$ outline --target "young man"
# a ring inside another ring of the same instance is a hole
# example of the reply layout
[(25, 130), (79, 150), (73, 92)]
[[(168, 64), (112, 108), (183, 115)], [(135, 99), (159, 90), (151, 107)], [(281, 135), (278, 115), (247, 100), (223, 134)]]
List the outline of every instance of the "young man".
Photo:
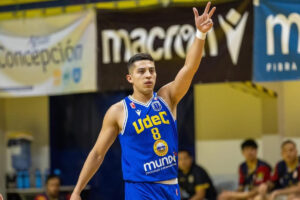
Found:
[[(281, 151), (283, 160), (277, 163), (274, 174), (273, 175), (268, 183), (261, 185), (259, 189), (260, 195), (255, 198), (257, 199), (266, 199), (273, 200), (277, 197), (282, 196), (288, 197), (288, 199), (300, 198), (300, 164), (297, 150), (296, 145), (293, 141), (289, 140), (283, 142), (281, 146)], [(268, 196), (267, 191), (273, 191)]]
[(56, 175), (50, 175), (47, 177), (46, 184), (46, 190), (44, 194), (40, 194), (36, 196), (34, 200), (66, 200), (69, 199), (65, 196), (60, 194), (60, 190), (59, 192), (60, 186), (60, 178)]
[(216, 8), (210, 9), (210, 1), (206, 7), (204, 12), (200, 17), (196, 8), (193, 8), (197, 30), (195, 39), (187, 55), (185, 64), (175, 78), (175, 80), (164, 86), (156, 93), (153, 92), (156, 80), (156, 74), (154, 62), (150, 55), (146, 54), (138, 54), (129, 59), (128, 68), (129, 73), (126, 77), (128, 81), (133, 87), (133, 94), (121, 101), (111, 106), (105, 115), (100, 133), (95, 145), (89, 154), (81, 172), (76, 186), (71, 196), (71, 200), (80, 200), (80, 194), (82, 190), (98, 169), (102, 162), (107, 151), (119, 134), (122, 151), (122, 165), (123, 177), (125, 181), (125, 199), (131, 200), (154, 199), (180, 199), (179, 189), (177, 181), (177, 142), (178, 144), (176, 125), (176, 107), (180, 100), (185, 95), (198, 68), (202, 57), (205, 35), (210, 30), (213, 25), (211, 18)]
[(178, 159), (179, 175), (178, 175), (181, 194), (182, 200), (216, 200), (217, 194), (217, 193), (211, 180), (209, 176), (205, 170), (201, 167), (196, 165), (193, 161), (193, 159), (189, 151), (185, 150), (180, 150), (178, 154)]
[(225, 191), (219, 196), (219, 200), (240, 199), (250, 199), (254, 197), (258, 194), (258, 186), (263, 183), (269, 181), (271, 173), (271, 169), (270, 165), (263, 161), (257, 158), (257, 149), (258, 147), (256, 142), (252, 139), (246, 139), (241, 145), (242, 153), (246, 161), (242, 163), (239, 168), (239, 186), (237, 191)]

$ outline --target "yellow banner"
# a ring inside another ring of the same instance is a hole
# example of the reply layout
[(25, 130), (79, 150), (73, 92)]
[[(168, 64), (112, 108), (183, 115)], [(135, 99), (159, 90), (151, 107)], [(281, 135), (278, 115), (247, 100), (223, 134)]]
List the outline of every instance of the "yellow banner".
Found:
[(96, 17), (94, 9), (85, 12), (53, 16), (44, 18), (22, 19), (0, 21), (0, 97), (23, 96), (49, 95), (97, 91), (96, 50), (97, 45), (96, 36)]

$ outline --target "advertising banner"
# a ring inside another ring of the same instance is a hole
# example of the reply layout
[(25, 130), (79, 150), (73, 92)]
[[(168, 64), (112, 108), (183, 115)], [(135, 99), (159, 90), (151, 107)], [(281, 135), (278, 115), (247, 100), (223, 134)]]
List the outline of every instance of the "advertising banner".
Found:
[(97, 91), (96, 49), (97, 45), (96, 34), (96, 16), (93, 10), (85, 11), (85, 12), (40, 18), (19, 19), (3, 21), (0, 21), (0, 97), (27, 96), (64, 94), (71, 93)]
[[(188, 49), (192, 43), (196, 32), (192, 7), (189, 7), (174, 7), (112, 11), (98, 10), (97, 22), (98, 24), (98, 42), (99, 50), (98, 55), (99, 69), (98, 74), (99, 79), (98, 86), (100, 91), (130, 89), (131, 85), (127, 83), (125, 76), (127, 72), (126, 64), (129, 58), (134, 54), (138, 52), (145, 52), (151, 54), (155, 61), (157, 75), (157, 88), (173, 80), (179, 70), (184, 64), (185, 59)], [(232, 81), (244, 81), (252, 79), (253, 13), (253, 6), (251, 0), (237, 1), (214, 5), (217, 9), (213, 17), (214, 26), (212, 30), (208, 33), (206, 41), (204, 55), (198, 71), (194, 79), (194, 83), (201, 83)], [(197, 7), (201, 14), (205, 7)]]
[(259, 0), (255, 5), (255, 15), (254, 58), (254, 65), (253, 76), (255, 81), (267, 81), (290, 80), (300, 79), (300, 5), (298, 0), (288, 0), (284, 1), (278, 0)]

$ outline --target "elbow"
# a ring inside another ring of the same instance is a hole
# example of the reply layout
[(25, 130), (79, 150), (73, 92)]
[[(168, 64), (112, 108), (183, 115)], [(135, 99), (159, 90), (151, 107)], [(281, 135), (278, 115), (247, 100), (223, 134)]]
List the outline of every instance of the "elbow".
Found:
[(92, 159), (98, 163), (102, 163), (102, 162), (104, 159), (104, 155), (97, 151), (98, 150), (93, 149), (90, 153), (90, 155), (92, 158)]

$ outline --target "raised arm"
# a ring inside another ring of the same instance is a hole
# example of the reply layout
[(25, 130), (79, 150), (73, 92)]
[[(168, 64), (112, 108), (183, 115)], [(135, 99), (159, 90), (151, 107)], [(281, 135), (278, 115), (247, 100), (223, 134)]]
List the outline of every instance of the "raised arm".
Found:
[(193, 8), (195, 23), (197, 29), (197, 33), (192, 45), (189, 50), (186, 57), (185, 64), (178, 73), (175, 80), (164, 86), (159, 90), (158, 94), (163, 97), (168, 101), (171, 106), (176, 105), (187, 92), (191, 84), (191, 82), (198, 68), (202, 57), (205, 40), (206, 33), (210, 30), (213, 25), (211, 18), (216, 8), (214, 7), (210, 10), (210, 4), (212, 3), (208, 2), (204, 11), (200, 17), (196, 8)]
[(104, 118), (102, 128), (95, 144), (88, 156), (81, 171), (78, 181), (72, 194), (70, 200), (80, 200), (80, 193), (86, 186), (89, 181), (93, 176), (101, 165), (106, 153), (115, 140), (119, 132), (118, 118), (116, 117), (119, 116), (120, 118), (120, 111), (122, 108), (119, 103), (112, 106), (107, 112)]

